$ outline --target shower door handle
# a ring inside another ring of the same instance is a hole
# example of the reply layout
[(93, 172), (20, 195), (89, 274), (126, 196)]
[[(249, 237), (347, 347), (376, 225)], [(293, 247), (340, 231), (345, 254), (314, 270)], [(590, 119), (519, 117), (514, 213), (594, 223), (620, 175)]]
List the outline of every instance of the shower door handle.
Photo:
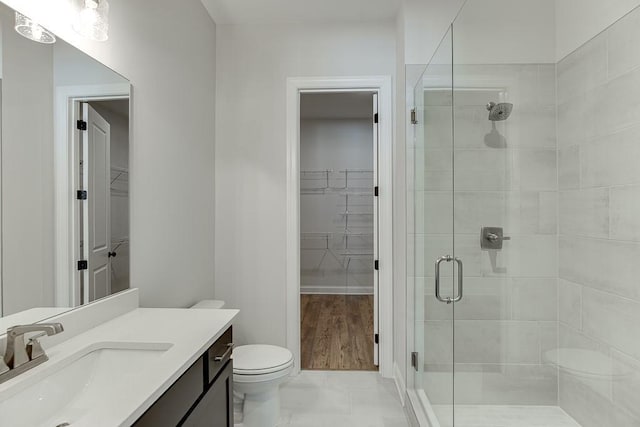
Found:
[(445, 298), (442, 297), (440, 291), (440, 266), (443, 261), (449, 262), (453, 261), (453, 257), (449, 255), (440, 257), (436, 260), (435, 265), (435, 295), (438, 300), (445, 303), (449, 304), (454, 301), (449, 297)]
[(456, 257), (455, 260), (458, 267), (458, 283), (457, 296), (453, 298), (453, 302), (458, 302), (462, 299), (463, 295), (463, 280), (464, 276), (463, 271), (463, 263), (461, 259)]
[[(447, 255), (437, 259), (435, 263), (435, 295), (438, 300), (445, 303), (449, 304), (460, 301), (463, 296), (463, 263), (461, 259)], [(457, 294), (454, 298), (448, 297), (442, 297), (440, 290), (440, 266), (443, 261), (450, 262), (455, 261), (458, 267), (458, 285)]]

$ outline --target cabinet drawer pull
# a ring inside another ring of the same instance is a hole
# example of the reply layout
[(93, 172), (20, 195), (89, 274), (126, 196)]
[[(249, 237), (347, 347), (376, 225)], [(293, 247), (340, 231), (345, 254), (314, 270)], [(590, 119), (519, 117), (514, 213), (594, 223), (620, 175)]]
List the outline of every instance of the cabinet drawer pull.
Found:
[(219, 362), (223, 360), (228, 357), (231, 353), (233, 349), (234, 345), (233, 343), (228, 343), (227, 346), (228, 348), (223, 355), (219, 356), (215, 356), (214, 359), (215, 362)]

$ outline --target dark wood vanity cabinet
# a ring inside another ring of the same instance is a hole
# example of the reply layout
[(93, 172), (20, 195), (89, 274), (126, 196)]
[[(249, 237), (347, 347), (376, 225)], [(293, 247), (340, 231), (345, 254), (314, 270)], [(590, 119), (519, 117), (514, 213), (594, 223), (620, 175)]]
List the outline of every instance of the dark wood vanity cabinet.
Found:
[(228, 427), (233, 426), (233, 374), (232, 363), (228, 362), (220, 373), (216, 380), (202, 398), (193, 410), (180, 425), (186, 427)]
[(142, 416), (135, 422), (134, 427), (233, 427), (233, 368), (231, 356), (232, 350), (232, 328), (230, 327)]

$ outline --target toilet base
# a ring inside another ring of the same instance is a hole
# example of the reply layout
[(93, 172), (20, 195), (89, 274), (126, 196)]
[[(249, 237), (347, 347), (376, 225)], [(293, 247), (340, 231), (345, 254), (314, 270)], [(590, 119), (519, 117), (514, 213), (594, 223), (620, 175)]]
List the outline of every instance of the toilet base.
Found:
[(275, 427), (278, 425), (280, 416), (280, 397), (278, 387), (264, 392), (244, 395), (244, 400), (242, 404), (242, 422), (234, 425), (236, 426), (251, 427)]

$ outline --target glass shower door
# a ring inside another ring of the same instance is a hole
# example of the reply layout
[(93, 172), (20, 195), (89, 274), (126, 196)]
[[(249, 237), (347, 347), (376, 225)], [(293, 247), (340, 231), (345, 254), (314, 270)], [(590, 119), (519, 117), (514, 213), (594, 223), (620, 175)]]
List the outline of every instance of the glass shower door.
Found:
[[(510, 34), (507, 22), (526, 22), (532, 11), (553, 13), (553, 5), (527, 2), (468, 0), (454, 22), (453, 110), (454, 122), (454, 189), (455, 255), (465, 260), (464, 298), (455, 305), (454, 335), (455, 361), (454, 395), (456, 423), (461, 425), (470, 420), (487, 425), (569, 425), (553, 419), (562, 415), (550, 408), (558, 405), (559, 375), (553, 360), (558, 346), (558, 211), (564, 209), (558, 202), (558, 154), (556, 141), (555, 64), (540, 62), (540, 56), (553, 59), (553, 44), (538, 44), (539, 26), (521, 28), (518, 37), (530, 40), (535, 50), (519, 49), (519, 58), (508, 54), (506, 49), (482, 42), (483, 31), (489, 27), (497, 34)], [(586, 201), (583, 209), (591, 207)]]
[(453, 426), (454, 344), (454, 300), (459, 293), (455, 275), (454, 231), (453, 216), (453, 127), (452, 32), (449, 31), (414, 88), (414, 110), (412, 114), (414, 130), (412, 198), (414, 218), (409, 231), (414, 243), (413, 266), (415, 301), (414, 385), (426, 413), (432, 418), (431, 424), (443, 426)]

